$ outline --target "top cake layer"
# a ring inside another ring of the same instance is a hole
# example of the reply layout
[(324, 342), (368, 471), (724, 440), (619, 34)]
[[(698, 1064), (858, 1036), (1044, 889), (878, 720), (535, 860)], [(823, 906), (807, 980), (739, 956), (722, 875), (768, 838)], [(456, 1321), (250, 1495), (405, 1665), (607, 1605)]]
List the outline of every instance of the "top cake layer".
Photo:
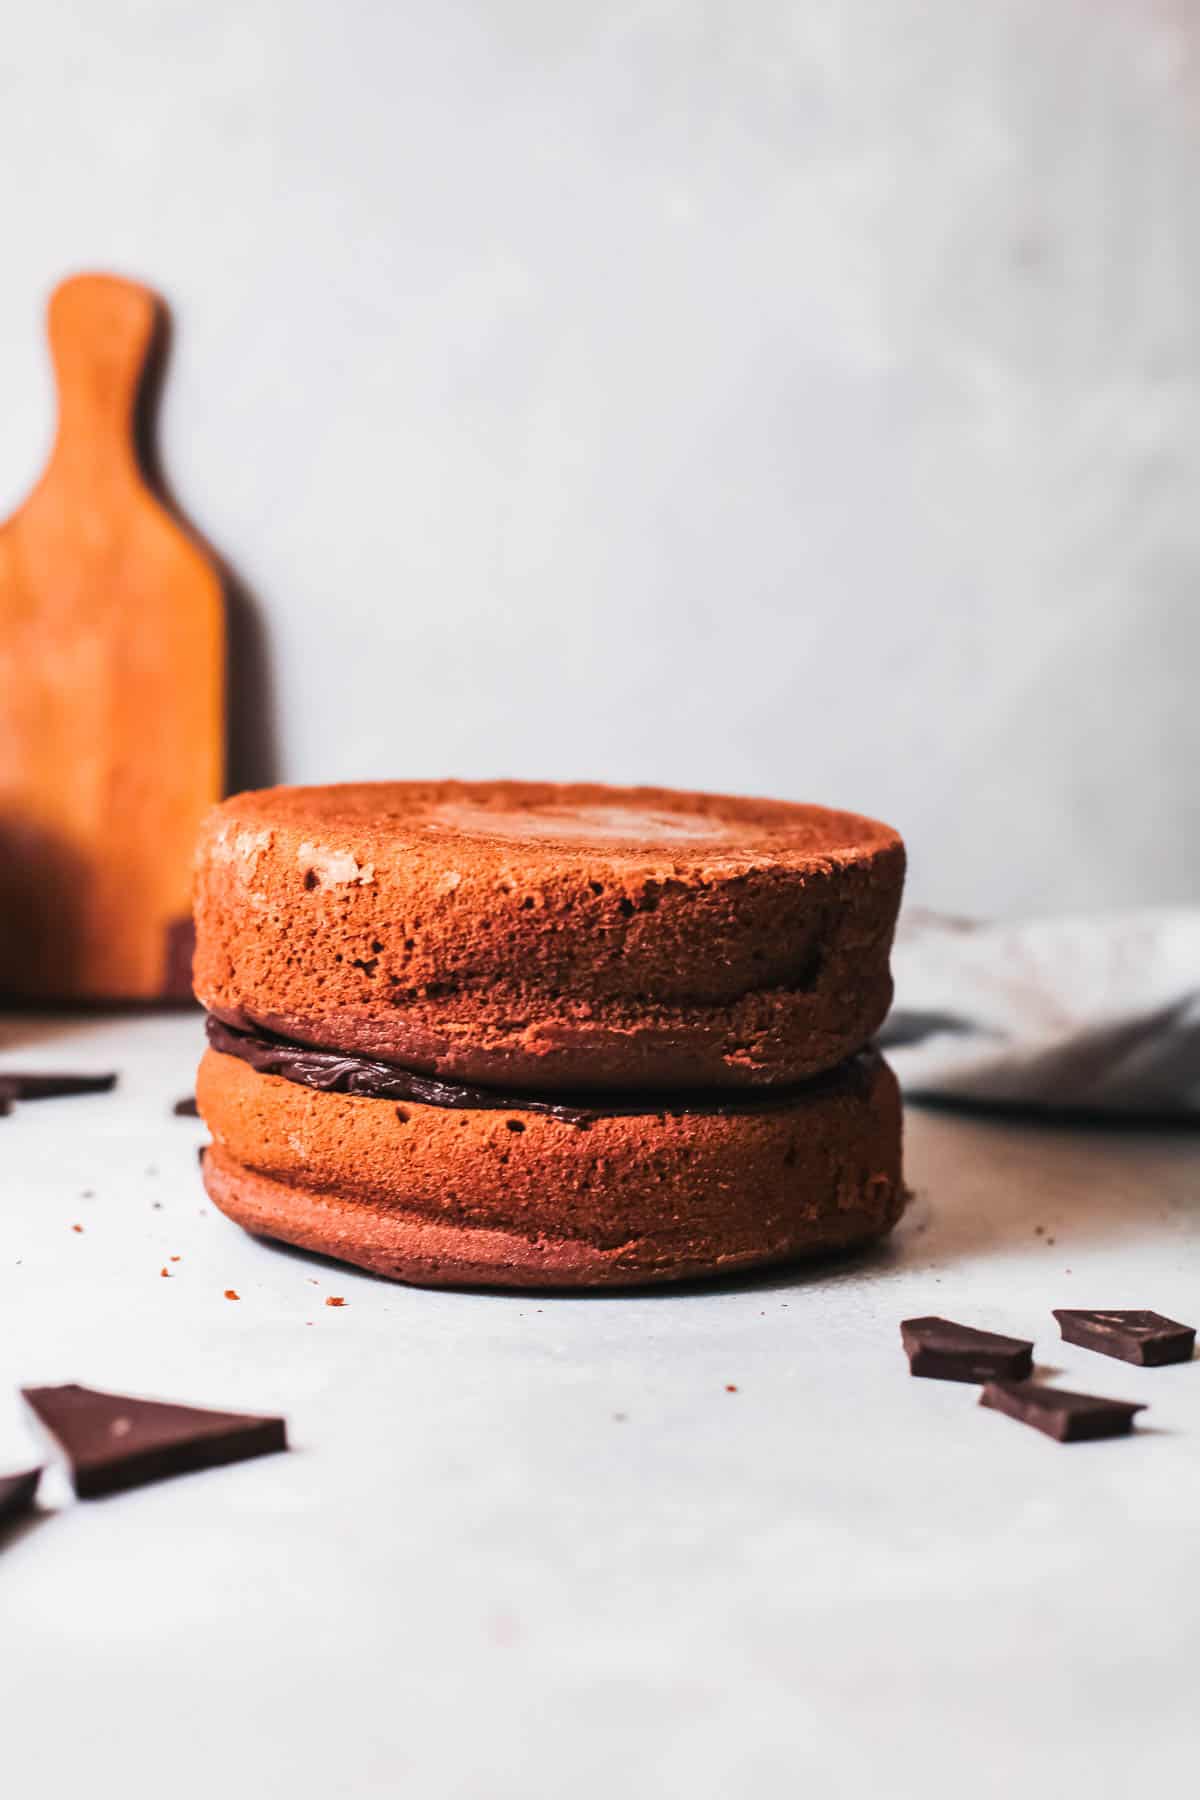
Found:
[(280, 788), (237, 795), (208, 815), (197, 854), (195, 991), (211, 1012), (314, 1046), (362, 1053), (460, 1081), (521, 1085), (531, 1091), (743, 1086), (792, 1082), (836, 1064), (868, 1040), (890, 1005), (889, 950), (903, 881), (904, 847), (891, 828), (855, 815), (810, 806), (654, 789), (552, 784), (439, 782)]

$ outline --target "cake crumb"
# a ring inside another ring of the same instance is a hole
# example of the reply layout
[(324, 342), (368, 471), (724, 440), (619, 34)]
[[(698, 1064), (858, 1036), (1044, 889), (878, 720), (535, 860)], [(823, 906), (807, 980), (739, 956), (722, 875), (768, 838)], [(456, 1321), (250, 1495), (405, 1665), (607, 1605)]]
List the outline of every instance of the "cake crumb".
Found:
[(169, 1269), (165, 1266), (163, 1266), (160, 1271), (160, 1276), (164, 1278), (171, 1278)]
[(727, 1383), (724, 1390), (728, 1393), (734, 1393), (738, 1392), (738, 1388), (736, 1384)]
[(241, 1298), (237, 1291), (231, 1288), (224, 1290), (224, 1296), (227, 1300), (236, 1301)]
[(327, 1307), (343, 1307), (346, 1303), (343, 1297), (331, 1295), (326, 1297), (325, 1303)]
[(72, 1231), (78, 1234), (82, 1234), (84, 1230), (82, 1224), (76, 1223), (71, 1226)]

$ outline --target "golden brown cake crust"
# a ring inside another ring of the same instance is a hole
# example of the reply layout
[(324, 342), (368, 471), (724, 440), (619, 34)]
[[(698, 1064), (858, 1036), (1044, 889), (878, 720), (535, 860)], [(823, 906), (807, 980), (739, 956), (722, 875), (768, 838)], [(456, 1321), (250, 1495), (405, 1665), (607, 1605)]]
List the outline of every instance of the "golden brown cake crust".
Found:
[(902, 1211), (900, 1102), (894, 1078), (880, 1057), (866, 1054), (804, 1093), (773, 1106), (701, 1113), (601, 1116), (582, 1126), (531, 1111), (465, 1111), (322, 1092), (253, 1069), (239, 1058), (208, 1050), (201, 1065), (196, 1095), (215, 1142), (205, 1155), (204, 1180), (213, 1202), (248, 1230), (342, 1259), (383, 1275), (424, 1285), (569, 1286), (630, 1285), (738, 1270), (862, 1244), (889, 1231)]
[(904, 847), (888, 826), (822, 808), (648, 788), (439, 782), (272, 789), (235, 796), (209, 815), (197, 853), (195, 990), (209, 1009), (232, 1023), (252, 1023), (299, 1042), (375, 1056), (453, 1079), (541, 1091), (786, 1084), (833, 1066), (868, 1040), (890, 1005), (889, 949), (903, 880)]

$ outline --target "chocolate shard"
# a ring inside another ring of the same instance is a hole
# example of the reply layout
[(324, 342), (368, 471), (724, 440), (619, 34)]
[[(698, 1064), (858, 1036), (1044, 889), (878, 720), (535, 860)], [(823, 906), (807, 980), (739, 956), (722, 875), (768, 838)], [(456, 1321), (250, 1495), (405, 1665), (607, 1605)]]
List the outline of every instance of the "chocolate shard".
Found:
[(1134, 1417), (1145, 1406), (1111, 1398), (1070, 1392), (1036, 1382), (994, 1381), (984, 1386), (979, 1404), (999, 1411), (1046, 1434), (1060, 1442), (1076, 1442), (1126, 1435), (1131, 1431)]
[(901, 1323), (901, 1337), (913, 1376), (977, 1383), (1003, 1378), (1022, 1380), (1032, 1372), (1033, 1342), (990, 1333), (933, 1316), (910, 1319)]
[(12, 1100), (22, 1101), (90, 1094), (110, 1091), (115, 1087), (118, 1078), (115, 1072), (93, 1074), (46, 1072), (21, 1072), (4, 1070), (0, 1075), (0, 1084), (6, 1097)]
[(41, 1473), (40, 1467), (12, 1475), (0, 1477), (0, 1527), (22, 1516), (33, 1508)]
[(172, 1111), (175, 1116), (186, 1117), (199, 1117), (197, 1101), (192, 1094), (181, 1098), (175, 1102)]
[(221, 1412), (112, 1394), (72, 1385), (22, 1390), (26, 1401), (62, 1447), (70, 1464), (75, 1491), (82, 1498), (96, 1497), (173, 1476), (287, 1449), (286, 1428), (283, 1418)]
[(1063, 1340), (1133, 1364), (1150, 1367), (1190, 1361), (1194, 1353), (1196, 1328), (1169, 1319), (1153, 1311), (1137, 1310), (1095, 1311), (1054, 1308), (1054, 1316), (1059, 1323)]

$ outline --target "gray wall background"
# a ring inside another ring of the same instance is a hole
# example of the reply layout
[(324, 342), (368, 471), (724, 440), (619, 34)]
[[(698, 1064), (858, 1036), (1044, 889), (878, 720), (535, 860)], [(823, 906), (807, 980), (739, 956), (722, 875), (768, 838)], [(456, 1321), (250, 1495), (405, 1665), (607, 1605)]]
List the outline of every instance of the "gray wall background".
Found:
[(887, 816), (911, 841), (914, 899), (988, 915), (1197, 896), (1200, 873), (1200, 13), (1185, 0), (640, 0), (376, 4), (328, 0), (44, 0), (23, 14), (0, 71), (0, 148), (6, 173), (0, 302), (0, 507), (17, 504), (45, 453), (54, 415), (39, 309), (60, 274), (93, 265), (143, 277), (169, 297), (177, 327), (159, 439), (178, 501), (237, 571), (260, 611), (281, 777), (297, 780), (446, 773), (648, 780), (828, 800)]

